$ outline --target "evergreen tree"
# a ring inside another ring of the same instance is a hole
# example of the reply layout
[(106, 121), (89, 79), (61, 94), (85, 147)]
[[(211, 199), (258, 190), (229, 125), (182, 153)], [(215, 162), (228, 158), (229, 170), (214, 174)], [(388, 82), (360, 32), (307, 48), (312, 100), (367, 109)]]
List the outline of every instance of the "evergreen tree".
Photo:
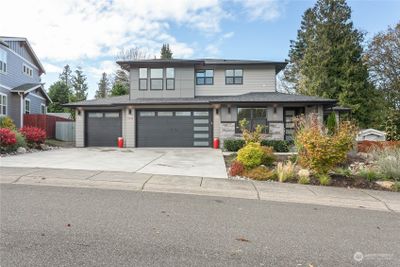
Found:
[(49, 89), (49, 95), (52, 100), (52, 104), (51, 102), (48, 107), (48, 112), (65, 112), (69, 109), (63, 107), (62, 105), (68, 103), (70, 95), (70, 91), (68, 87), (65, 83), (65, 82), (61, 80), (52, 84)]
[(172, 59), (172, 55), (173, 55), (172, 51), (170, 49), (169, 44), (163, 44), (163, 45), (160, 52), (161, 55), (161, 59)]
[(129, 93), (129, 88), (127, 86), (120, 83), (115, 83), (112, 88), (111, 91), (111, 96), (115, 96), (128, 95)]
[(72, 71), (69, 65), (67, 65), (69, 64), (65, 65), (62, 72), (59, 76), (59, 79), (64, 82), (67, 86), (69, 89), (72, 85)]
[(104, 72), (98, 84), (98, 89), (95, 94), (95, 98), (104, 98), (108, 96), (110, 88), (109, 90), (110, 83), (108, 77), (107, 79), (107, 74)]
[(75, 74), (72, 79), (72, 85), (74, 92), (74, 93), (71, 98), (73, 98), (71, 100), (72, 102), (77, 101), (82, 101), (87, 99), (87, 95), (88, 87), (86, 80), (87, 80), (86, 75), (84, 75), (82, 69), (79, 67), (75, 70)]
[(354, 116), (358, 121), (361, 127), (371, 126), (376, 119), (376, 115), (372, 113), (379, 97), (375, 89), (368, 80), (368, 70), (362, 59), (363, 50), (362, 45), (364, 35), (353, 27), (351, 19), (351, 10), (344, 0), (318, 0), (313, 8), (306, 11), (303, 17), (302, 26), (298, 33), (298, 39), (292, 43), (289, 54), (292, 65), (287, 72), (288, 81), (294, 83), (294, 87), (298, 93), (338, 99), (340, 104), (351, 108)]

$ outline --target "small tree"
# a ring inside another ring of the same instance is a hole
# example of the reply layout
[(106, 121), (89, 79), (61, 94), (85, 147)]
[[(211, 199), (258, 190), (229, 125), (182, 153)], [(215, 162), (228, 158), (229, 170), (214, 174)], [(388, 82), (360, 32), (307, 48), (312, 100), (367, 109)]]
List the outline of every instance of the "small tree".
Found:
[(172, 56), (173, 54), (169, 46), (169, 44), (163, 44), (163, 45), (160, 52), (161, 56), (161, 59), (172, 59)]
[(242, 132), (242, 134), (246, 144), (253, 143), (260, 143), (261, 141), (261, 137), (264, 127), (261, 125), (257, 125), (254, 131), (249, 130), (248, 125), (250, 124), (249, 123), (245, 118), (240, 121), (239, 122), (240, 129)]
[(86, 100), (87, 98), (87, 94), (88, 88), (86, 75), (84, 75), (82, 70), (79, 66), (75, 71), (75, 74), (72, 79), (72, 88), (73, 86), (74, 93), (71, 97), (72, 102), (73, 101), (79, 101)]
[(108, 96), (109, 94), (109, 85), (110, 83), (107, 77), (107, 74), (105, 73), (103, 73), (101, 78), (98, 84), (98, 89), (95, 94), (95, 98), (104, 98)]
[(332, 113), (330, 113), (327, 119), (327, 124), (326, 122), (328, 133), (328, 134), (332, 135), (336, 132), (337, 124), (336, 119), (336, 115), (333, 111)]
[(385, 121), (383, 126), (386, 133), (386, 139), (389, 141), (400, 141), (400, 111), (392, 109), (391, 109)]
[(64, 111), (68, 110), (61, 105), (68, 103), (69, 102), (70, 94), (70, 90), (66, 83), (63, 81), (58, 81), (56, 82), (50, 86), (49, 91), (49, 95), (52, 100), (52, 104), (51, 102), (48, 107), (48, 112), (66, 112)]
[(120, 83), (115, 83), (117, 84), (114, 84), (111, 90), (111, 96), (118, 96), (125, 95), (129, 94), (129, 87)]

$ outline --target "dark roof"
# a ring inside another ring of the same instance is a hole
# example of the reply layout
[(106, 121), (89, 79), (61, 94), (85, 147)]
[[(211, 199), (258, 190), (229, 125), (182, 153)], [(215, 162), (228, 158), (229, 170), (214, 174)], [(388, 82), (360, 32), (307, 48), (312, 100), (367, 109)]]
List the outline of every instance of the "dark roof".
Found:
[(169, 64), (180, 65), (271, 65), (276, 66), (276, 73), (282, 70), (288, 63), (284, 61), (277, 61), (255, 60), (250, 60), (228, 59), (210, 59), (204, 58), (206, 59), (196, 59), (192, 60), (188, 59), (149, 59), (131, 60), (127, 60), (117, 61), (117, 64), (126, 69), (133, 66), (147, 66), (164, 64), (169, 65)]
[(48, 95), (44, 88), (42, 83), (28, 83), (15, 87), (11, 89), (11, 92), (18, 93), (23, 92), (24, 94), (36, 89), (40, 89), (45, 97), (51, 102), (53, 101), (51, 99)]
[(331, 99), (326, 99), (317, 97), (300, 95), (279, 93), (280, 92), (267, 92), (263, 93), (250, 93), (234, 96), (200, 96), (193, 98), (147, 98), (129, 99), (129, 95), (90, 100), (66, 104), (65, 106), (73, 107), (88, 106), (114, 106), (134, 104), (135, 105), (156, 105), (173, 104), (177, 105), (184, 104), (202, 104), (225, 103), (301, 103), (318, 104), (316, 103), (327, 104), (334, 104), (338, 101)]
[(336, 111), (340, 111), (338, 112), (343, 111), (351, 111), (352, 109), (348, 107), (336, 106), (335, 106), (331, 108), (333, 109), (331, 110)]

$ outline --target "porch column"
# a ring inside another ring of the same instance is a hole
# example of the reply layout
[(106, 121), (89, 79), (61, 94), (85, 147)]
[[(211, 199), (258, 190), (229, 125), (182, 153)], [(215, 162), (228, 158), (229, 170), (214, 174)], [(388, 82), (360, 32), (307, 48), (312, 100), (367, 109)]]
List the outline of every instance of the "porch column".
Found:
[(75, 110), (75, 143), (76, 147), (84, 147), (85, 143), (84, 136), (85, 127), (84, 126), (85, 122), (84, 118), (85, 116), (85, 112), (83, 109), (79, 108)]

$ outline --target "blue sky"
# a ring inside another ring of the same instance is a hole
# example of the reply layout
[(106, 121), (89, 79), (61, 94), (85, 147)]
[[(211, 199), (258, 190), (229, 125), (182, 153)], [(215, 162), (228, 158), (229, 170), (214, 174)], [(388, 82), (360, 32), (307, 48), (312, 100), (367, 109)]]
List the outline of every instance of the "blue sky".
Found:
[[(152, 57), (159, 55), (159, 50), (163, 42), (169, 42), (176, 58), (198, 58), (202, 57), (248, 59), (283, 60), (287, 58), (290, 40), (295, 38), (304, 11), (314, 5), (315, 1), (278, 0), (168, 0), (65, 0), (61, 1), (47, 0), (36, 1), (24, 0), (13, 0), (6, 3), (3, 21), (14, 21), (13, 24), (0, 24), (0, 35), (19, 36), (27, 37), (46, 68), (47, 74), (42, 77), (47, 88), (57, 79), (63, 65), (69, 64), (74, 68), (80, 65), (88, 78), (89, 88), (89, 98), (93, 98), (101, 72), (112, 73), (115, 69), (115, 56), (121, 48), (139, 47)], [(348, 2), (353, 11), (353, 21), (356, 27), (368, 33), (367, 40), (377, 33), (400, 21), (400, 0), (353, 0)], [(23, 19), (16, 21), (13, 17), (17, 11)], [(20, 6), (25, 6), (22, 12)]]

